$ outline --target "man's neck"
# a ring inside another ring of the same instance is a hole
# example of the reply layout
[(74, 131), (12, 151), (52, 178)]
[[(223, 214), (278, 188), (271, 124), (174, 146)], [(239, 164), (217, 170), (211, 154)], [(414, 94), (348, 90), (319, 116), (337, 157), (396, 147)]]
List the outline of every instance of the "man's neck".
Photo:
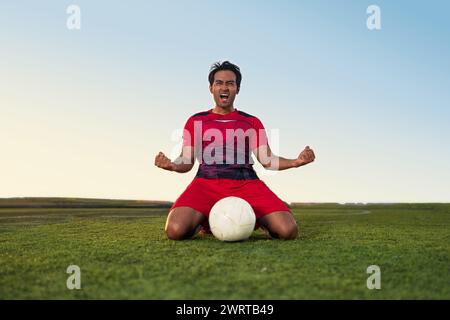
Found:
[(212, 109), (212, 113), (223, 115), (229, 114), (230, 113), (234, 111), (235, 111), (234, 105), (227, 108), (223, 108), (221, 107), (215, 106), (213, 110)]

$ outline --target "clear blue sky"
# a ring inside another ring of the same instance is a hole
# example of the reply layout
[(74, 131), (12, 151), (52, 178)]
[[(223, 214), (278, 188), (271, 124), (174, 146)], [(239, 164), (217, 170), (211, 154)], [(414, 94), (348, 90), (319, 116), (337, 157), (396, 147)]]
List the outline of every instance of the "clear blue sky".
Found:
[[(173, 153), (178, 143), (170, 138), (193, 113), (211, 108), (213, 102), (208, 90), (207, 73), (212, 62), (228, 59), (241, 67), (244, 79), (235, 105), (239, 109), (258, 116), (268, 130), (279, 129), (279, 155), (294, 158), (307, 145), (314, 149), (317, 159), (312, 165), (268, 175), (258, 166), (260, 177), (285, 201), (389, 202), (450, 202), (450, 40), (449, 1), (177, 1), (12, 1), (0, 3), (0, 142), (0, 197), (35, 196), (99, 197), (104, 198), (174, 200), (194, 177), (196, 169), (184, 175), (162, 171), (152, 165), (157, 152)], [(381, 10), (381, 30), (371, 31), (366, 28), (367, 6), (377, 4)], [(81, 8), (81, 30), (68, 30), (66, 9), (72, 3)]]

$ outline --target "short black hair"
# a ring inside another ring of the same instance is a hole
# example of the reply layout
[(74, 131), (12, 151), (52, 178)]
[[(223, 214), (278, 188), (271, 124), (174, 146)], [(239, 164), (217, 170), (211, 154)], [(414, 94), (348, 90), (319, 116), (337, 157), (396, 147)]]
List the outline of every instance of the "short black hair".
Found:
[(240, 87), (241, 82), (242, 78), (242, 75), (238, 66), (228, 61), (220, 62), (220, 61), (215, 63), (211, 66), (208, 78), (209, 82), (211, 86), (213, 85), (215, 73), (219, 71), (225, 70), (229, 70), (235, 73), (236, 77), (236, 82), (238, 90)]

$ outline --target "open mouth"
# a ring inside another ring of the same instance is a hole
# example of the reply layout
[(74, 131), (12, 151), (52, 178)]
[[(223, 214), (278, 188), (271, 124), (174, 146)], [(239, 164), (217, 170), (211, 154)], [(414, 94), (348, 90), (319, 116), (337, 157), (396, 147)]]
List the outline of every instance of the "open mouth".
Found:
[(220, 97), (221, 102), (227, 102), (229, 98), (229, 94), (225, 93), (223, 93), (219, 95)]

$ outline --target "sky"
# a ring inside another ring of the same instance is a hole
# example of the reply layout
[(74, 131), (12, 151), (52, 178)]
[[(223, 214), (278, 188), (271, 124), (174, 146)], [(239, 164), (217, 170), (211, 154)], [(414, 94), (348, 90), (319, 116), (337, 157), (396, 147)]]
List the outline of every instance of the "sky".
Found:
[[(182, 174), (160, 170), (154, 166), (154, 158), (160, 150), (173, 158), (179, 153), (179, 141), (176, 137), (190, 115), (214, 107), (208, 88), (207, 76), (212, 62), (228, 60), (240, 66), (243, 76), (240, 93), (234, 103), (238, 109), (257, 116), (267, 129), (273, 149), (284, 158), (295, 158), (308, 144), (314, 151), (317, 159), (310, 165), (280, 172), (267, 171), (255, 163), (258, 175), (282, 199), (289, 202), (450, 202), (450, 40), (450, 3), (446, 1), (279, 1), (257, 0), (204, 1), (44, 1), (1, 1), (0, 13), (0, 197), (72, 197), (174, 201), (195, 176), (197, 165), (188, 173)], [(367, 25), (369, 5), (377, 5), (380, 10), (381, 29), (370, 30)], [(80, 10), (79, 29), (68, 29), (75, 16), (66, 8), (75, 4)]]

